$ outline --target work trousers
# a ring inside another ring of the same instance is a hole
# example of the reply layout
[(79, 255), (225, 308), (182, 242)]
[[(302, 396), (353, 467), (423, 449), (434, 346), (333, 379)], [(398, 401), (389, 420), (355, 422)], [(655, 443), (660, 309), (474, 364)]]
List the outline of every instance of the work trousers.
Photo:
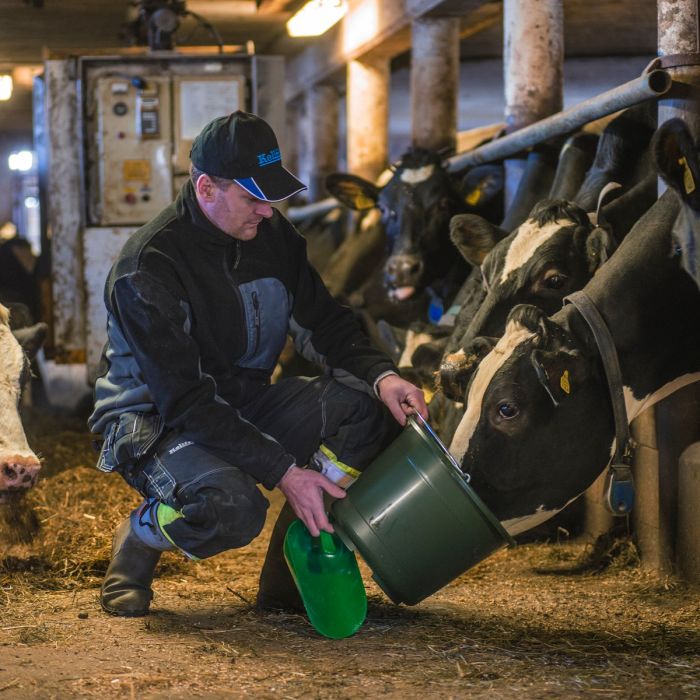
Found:
[[(252, 477), (218, 455), (194, 443), (175, 431), (164, 431), (154, 440), (155, 432), (135, 427), (130, 448), (133, 455), (145, 454), (141, 459), (114, 466), (127, 482), (147, 498), (154, 498), (178, 511), (181, 516), (164, 526), (166, 537), (191, 558), (202, 559), (226, 550), (243, 546), (253, 540), (262, 530), (269, 504)], [(273, 437), (295, 457), (298, 466), (305, 466), (321, 444), (333, 452), (337, 459), (359, 471), (363, 470), (377, 454), (398, 432), (398, 426), (382, 403), (368, 394), (349, 387), (329, 377), (308, 378), (292, 377), (264, 389), (256, 399), (239, 410), (243, 418), (254, 424), (260, 431)], [(119, 423), (131, 423), (122, 416)]]

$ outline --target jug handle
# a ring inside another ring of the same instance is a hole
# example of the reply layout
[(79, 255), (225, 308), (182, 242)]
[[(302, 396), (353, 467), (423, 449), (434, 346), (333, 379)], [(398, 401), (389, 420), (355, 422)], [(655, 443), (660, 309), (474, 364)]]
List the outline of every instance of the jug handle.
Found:
[(333, 538), (331, 534), (325, 531), (321, 530), (320, 535), (320, 541), (321, 549), (324, 554), (334, 554), (337, 549)]

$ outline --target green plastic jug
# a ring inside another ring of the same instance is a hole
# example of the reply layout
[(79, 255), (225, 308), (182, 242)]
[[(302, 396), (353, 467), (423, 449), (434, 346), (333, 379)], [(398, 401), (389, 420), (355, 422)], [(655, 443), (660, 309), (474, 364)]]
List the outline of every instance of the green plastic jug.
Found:
[(291, 523), (286, 534), (284, 544), (284, 555), (302, 599), (311, 624), (319, 633), (332, 639), (342, 639), (355, 633), (364, 622), (367, 612), (367, 600), (364, 586), (355, 556), (336, 535), (322, 531), (320, 537), (312, 537), (305, 525), (298, 519)]

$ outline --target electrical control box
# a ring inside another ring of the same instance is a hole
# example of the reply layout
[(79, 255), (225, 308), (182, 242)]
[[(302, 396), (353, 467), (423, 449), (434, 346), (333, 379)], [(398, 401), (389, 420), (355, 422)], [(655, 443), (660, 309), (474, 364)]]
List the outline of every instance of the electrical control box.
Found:
[(169, 117), (171, 106), (169, 80), (162, 77), (149, 77), (142, 88), (135, 85), (131, 79), (115, 77), (101, 77), (95, 83), (97, 114), (95, 137), (96, 167), (92, 171), (97, 177), (91, 195), (91, 218), (95, 223), (119, 225), (145, 221), (154, 216), (172, 200), (173, 180), (171, 163), (172, 131)]
[(88, 221), (90, 225), (134, 225), (146, 222), (171, 202), (188, 175), (189, 153), (193, 139), (208, 121), (239, 109), (250, 110), (246, 87), (250, 79), (249, 61), (179, 61), (123, 62), (118, 65), (98, 61), (85, 65), (86, 144)]

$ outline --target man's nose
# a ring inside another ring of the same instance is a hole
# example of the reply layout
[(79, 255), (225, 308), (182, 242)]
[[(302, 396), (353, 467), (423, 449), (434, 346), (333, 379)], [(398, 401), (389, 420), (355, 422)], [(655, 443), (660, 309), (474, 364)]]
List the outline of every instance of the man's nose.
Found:
[(272, 216), (273, 212), (272, 206), (265, 202), (260, 202), (256, 208), (256, 214), (265, 218), (269, 218)]

